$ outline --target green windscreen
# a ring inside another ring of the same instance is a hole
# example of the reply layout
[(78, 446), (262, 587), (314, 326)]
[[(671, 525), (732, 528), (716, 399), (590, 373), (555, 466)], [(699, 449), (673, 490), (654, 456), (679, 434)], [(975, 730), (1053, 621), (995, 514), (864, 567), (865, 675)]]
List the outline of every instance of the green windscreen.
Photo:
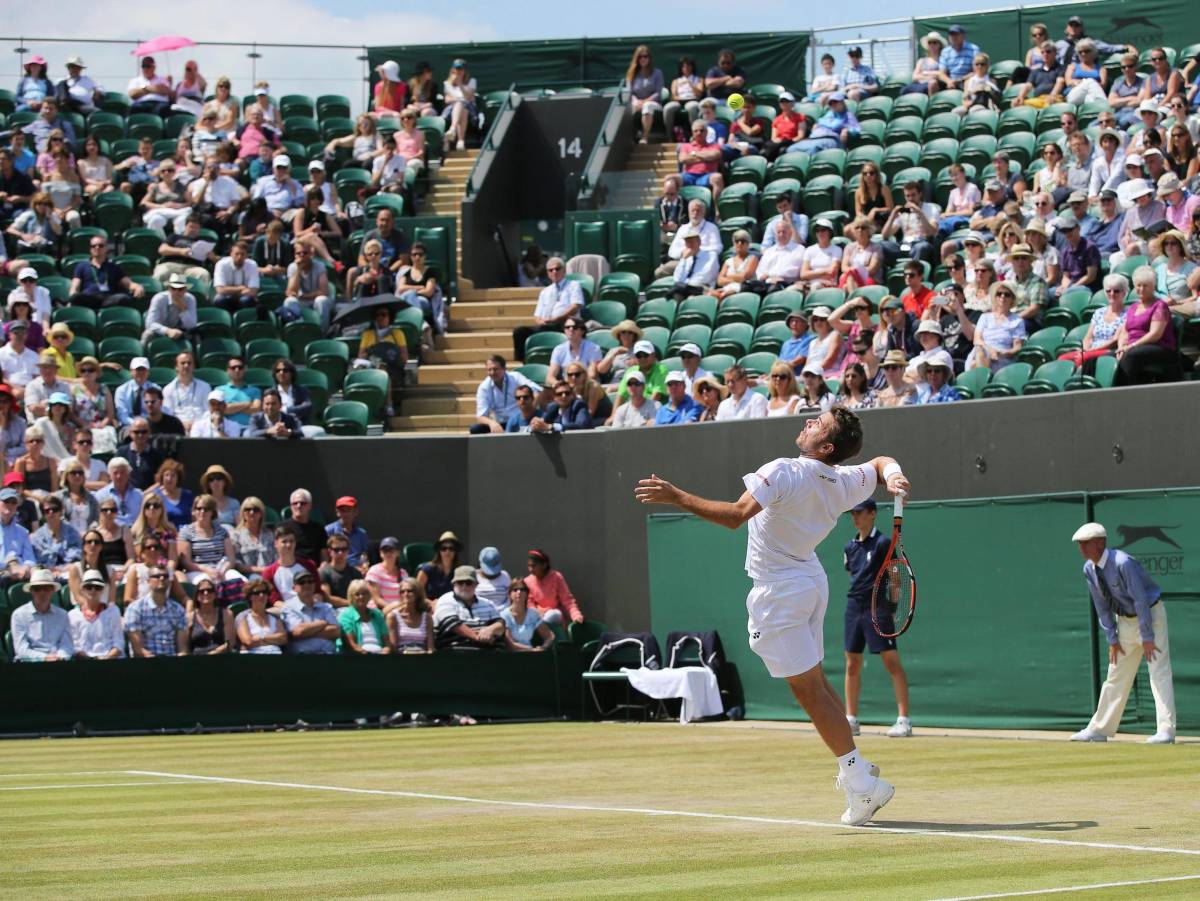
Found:
[[(909, 676), (913, 718), (917, 724), (959, 727), (1079, 729), (1094, 710), (1090, 603), (1081, 574), (1082, 558), (1069, 536), (1087, 517), (1086, 497), (1081, 495), (912, 503), (905, 510), (905, 542), (918, 582), (918, 611), (912, 629), (899, 640), (900, 656)], [(748, 718), (804, 719), (784, 683), (771, 679), (747, 644), (744, 599), (750, 583), (743, 570), (745, 528), (733, 533), (690, 516), (652, 516), (648, 523), (652, 626), (659, 637), (674, 629), (717, 629), (744, 688)], [(1200, 728), (1200, 668), (1192, 664), (1200, 655), (1200, 602), (1168, 598), (1180, 729)], [(830, 580), (830, 604), (825, 620), (825, 669), (840, 695), (844, 673), (843, 627), (847, 581), (841, 550), (855, 532), (847, 515), (817, 551)], [(1113, 533), (1126, 520), (1187, 523), (1186, 512), (1200, 512), (1200, 493), (1156, 492), (1149, 495), (1108, 496), (1096, 501), (1096, 515)], [(878, 658), (867, 654), (860, 714), (865, 721), (886, 722), (896, 715), (890, 680)], [(1185, 547), (1183, 570), (1160, 582), (1166, 591), (1176, 584), (1195, 590), (1200, 559), (1200, 535), (1185, 543), (1182, 528), (1167, 533)], [(1147, 688), (1131, 700), (1127, 726), (1152, 732), (1153, 706)], [(890, 533), (890, 507), (880, 504), (878, 527)]]

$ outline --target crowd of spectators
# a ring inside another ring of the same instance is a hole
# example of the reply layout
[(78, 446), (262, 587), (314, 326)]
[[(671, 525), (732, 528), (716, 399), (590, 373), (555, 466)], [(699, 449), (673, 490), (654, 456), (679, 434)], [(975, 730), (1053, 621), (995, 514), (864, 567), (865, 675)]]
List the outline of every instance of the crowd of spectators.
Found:
[(150, 448), (100, 467), (86, 466), (73, 457), (61, 490), (30, 489), (34, 470), (11, 471), (0, 491), (0, 540), (6, 565), (0, 578), (9, 595), (11, 651), (16, 662), (219, 654), (365, 654), (428, 653), (458, 647), (545, 651), (563, 628), (585, 618), (564, 576), (540, 547), (528, 551), (525, 575), (509, 575), (495, 546), (481, 549), (477, 567), (462, 561), (463, 545), (452, 531), (440, 534), (431, 558), (406, 572), (399, 539), (389, 536), (375, 543), (359, 523), (359, 503), (352, 495), (336, 499), (336, 517), (326, 525), (315, 520), (310, 492), (301, 488), (292, 492), (287, 517), (269, 526), (266, 505), (258, 497), (233, 498), (233, 476), (220, 465), (203, 474), (199, 495), (181, 486), (183, 467), (169, 458), (156, 466)]
[[(835, 400), (857, 407), (956, 401), (953, 381), (966, 370), (985, 367), (996, 373), (1012, 363), (1061, 299), (1084, 290), (1098, 298), (1089, 302), (1081, 348), (1060, 353), (1090, 375), (1099, 356), (1115, 356), (1117, 385), (1178, 379), (1193, 363), (1180, 349), (1181, 320), (1200, 314), (1200, 120), (1200, 57), (1175, 60), (1163, 47), (1149, 50), (1150, 74), (1140, 74), (1137, 48), (1088, 36), (1082, 19), (1071, 16), (1060, 41), (1052, 41), (1044, 24), (1031, 29), (1033, 46), (1012, 74), (1007, 102), (990, 72), (993, 60), (959, 26), (926, 36), (906, 94), (962, 89), (961, 117), (977, 110), (1070, 103), (1057, 117), (1060, 128), (1024, 169), (1004, 150), (996, 150), (982, 176), (953, 161), (947, 169), (951, 185), (944, 205), (934, 202), (934, 185), (913, 179), (891, 188), (875, 162), (867, 161), (847, 203), (850, 220), (802, 213), (801, 198), (790, 191), (770, 192), (775, 215), (760, 210), (761, 244), (747, 225), (722, 238), (720, 204), (733, 161), (759, 153), (769, 160), (851, 146), (860, 129), (854, 108), (880, 91), (882, 80), (852, 47), (847, 68), (839, 73), (828, 55), (805, 100), (819, 105), (819, 116), (800, 113), (793, 93), (778, 94), (779, 113), (771, 123), (756, 118), (750, 76), (725, 49), (707, 72), (685, 57), (671, 81), (655, 66), (650, 46), (637, 47), (627, 74), (641, 141), (647, 141), (660, 113), (669, 139), (678, 141), (679, 174), (667, 175), (653, 213), (660, 228), (662, 257), (654, 278), (672, 280), (669, 296), (679, 300), (708, 294), (720, 303), (737, 294), (840, 289), (851, 299), (835, 310), (807, 303), (787, 318), (792, 337), (779, 351), (787, 370), (755, 377), (736, 366), (705, 381), (682, 367), (668, 371), (634, 320), (609, 327), (620, 345), (605, 352), (588, 339), (589, 322), (581, 290), (567, 278), (564, 260), (552, 258), (532, 323), (514, 330), (514, 356), (521, 362), (528, 336), (566, 329), (570, 339), (555, 355), (586, 367), (586, 382), (611, 396), (612, 412), (600, 416), (555, 365), (545, 386), (508, 369), (494, 356), (477, 394), (477, 431), (550, 431), (672, 423), (823, 409)], [(896, 267), (903, 267), (903, 291), (855, 298), (856, 289), (888, 285)], [(747, 99), (741, 113), (722, 106), (734, 90)], [(1121, 53), (1121, 76), (1110, 79), (1104, 61)], [(1125, 298), (1125, 309), (1098, 302), (1109, 295)], [(708, 187), (711, 202), (685, 190)], [(1080, 126), (1083, 105), (1089, 105), (1090, 127)], [(766, 393), (763, 406), (745, 399)], [(685, 348), (677, 357), (700, 361)]]

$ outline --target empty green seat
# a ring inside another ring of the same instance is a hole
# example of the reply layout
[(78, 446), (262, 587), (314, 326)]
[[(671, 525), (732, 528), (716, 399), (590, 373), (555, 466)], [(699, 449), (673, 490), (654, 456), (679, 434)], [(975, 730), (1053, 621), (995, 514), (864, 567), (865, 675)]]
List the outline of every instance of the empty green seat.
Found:
[(328, 434), (342, 436), (366, 436), (370, 417), (370, 413), (366, 405), (360, 401), (352, 400), (347, 400), (334, 403), (327, 406), (323, 414), (324, 428)]
[(766, 351), (777, 355), (782, 344), (792, 337), (791, 331), (788, 325), (781, 319), (760, 324), (755, 330), (752, 337), (749, 349), (751, 353)]
[(713, 332), (711, 327), (701, 324), (692, 324), (690, 325), (678, 326), (672, 331), (665, 351), (667, 355), (677, 354), (682, 346), (689, 343), (697, 345), (702, 356), (710, 352), (710, 342)]
[(664, 298), (658, 298), (645, 301), (638, 310), (636, 322), (641, 327), (657, 326), (669, 329), (673, 328), (678, 305), (675, 300)]
[(549, 363), (552, 352), (555, 347), (567, 341), (566, 337), (563, 333), (550, 331), (535, 333), (527, 338), (524, 349), (524, 362), (537, 363)]
[(956, 378), (954, 387), (961, 399), (968, 400), (980, 398), (985, 387), (989, 382), (992, 374), (988, 367), (978, 367), (967, 370)]
[(749, 323), (741, 322), (736, 322), (719, 326), (712, 334), (712, 338), (708, 345), (707, 354), (727, 354), (736, 358), (740, 358), (749, 352), (755, 329)]
[(734, 322), (745, 322), (753, 325), (756, 321), (761, 304), (761, 300), (755, 293), (743, 292), (732, 295), (721, 302), (717, 313), (716, 322), (718, 326)]
[(356, 370), (348, 374), (343, 385), (343, 395), (346, 400), (359, 400), (367, 407), (369, 415), (369, 423), (381, 423), (385, 410), (391, 403), (388, 395), (389, 377), (387, 371), (380, 369)]
[(994, 373), (992, 378), (988, 385), (983, 389), (982, 396), (986, 398), (999, 397), (1011, 397), (1019, 395), (1032, 373), (1032, 367), (1027, 363), (1014, 362)]
[(678, 309), (675, 320), (675, 327), (677, 328), (685, 325), (698, 324), (711, 327), (716, 319), (717, 307), (717, 301), (715, 297), (704, 295), (690, 298), (682, 302)]
[(1066, 383), (1074, 373), (1075, 368), (1074, 363), (1068, 360), (1052, 360), (1039, 366), (1034, 375), (1023, 385), (1021, 393), (1027, 395), (1063, 392)]

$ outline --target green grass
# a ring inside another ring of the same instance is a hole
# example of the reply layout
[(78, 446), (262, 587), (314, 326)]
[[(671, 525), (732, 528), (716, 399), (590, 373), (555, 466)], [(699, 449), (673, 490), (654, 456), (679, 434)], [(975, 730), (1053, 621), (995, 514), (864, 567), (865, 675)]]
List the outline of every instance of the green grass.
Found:
[[(438, 729), (0, 742), (0, 896), (17, 898), (176, 897), (354, 897), (428, 893), (460, 898), (679, 897), (939, 898), (1200, 874), (1196, 775), (1200, 746), (1091, 745), (962, 737), (918, 737), (900, 742), (864, 735), (860, 746), (898, 786), (895, 798), (879, 815), (879, 824), (917, 833), (819, 826), (838, 822), (843, 798), (833, 789), (834, 764), (812, 731), (719, 726), (552, 724)], [(568, 810), (230, 783), (164, 784), (173, 778), (127, 775), (132, 770), (540, 803), (700, 812), (811, 823), (692, 818), (625, 811)], [(1090, 891), (1083, 898), (1197, 897), (1200, 880)], [(1198, 855), (1000, 841), (983, 835), (1196, 850)], [(127, 787), (55, 787), (129, 782)]]

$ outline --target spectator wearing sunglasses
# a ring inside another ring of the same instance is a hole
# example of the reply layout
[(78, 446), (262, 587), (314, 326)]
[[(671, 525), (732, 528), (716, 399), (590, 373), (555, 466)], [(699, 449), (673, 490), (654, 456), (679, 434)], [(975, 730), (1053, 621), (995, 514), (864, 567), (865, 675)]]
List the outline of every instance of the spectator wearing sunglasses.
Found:
[[(156, 544), (162, 560), (174, 560), (178, 557), (176, 551), (177, 527), (167, 516), (166, 509), (162, 496), (154, 492), (146, 492), (138, 518), (130, 529), (131, 537), (135, 547), (141, 548), (146, 540)], [(188, 492), (189, 503), (187, 509), (190, 510), (191, 492)]]
[(546, 271), (551, 283), (540, 292), (533, 316), (533, 325), (520, 326), (513, 330), (514, 355), (516, 359), (524, 361), (525, 343), (531, 335), (546, 331), (561, 331), (568, 319), (580, 313), (584, 302), (582, 290), (578, 282), (566, 279), (564, 260), (559, 257), (552, 257), (547, 262)]
[(168, 542), (148, 534), (138, 543), (136, 551), (137, 556), (122, 575), (124, 582), (124, 601), (128, 603), (149, 596), (152, 586), (151, 571), (155, 568), (164, 568), (168, 574), (169, 593), (185, 608), (189, 606), (189, 600), (181, 582), (175, 578), (175, 568), (168, 560), (165, 548), (174, 546), (174, 542)]
[(247, 581), (244, 594), (250, 608), (238, 614), (235, 620), (238, 640), (243, 654), (282, 654), (282, 648), (288, 644), (288, 634), (281, 620), (266, 609), (272, 590), (260, 576), (252, 576)]
[(62, 500), (55, 495), (42, 500), (41, 511), (45, 523), (30, 536), (38, 564), (53, 573), (56, 580), (62, 583), (66, 583), (69, 564), (80, 559), (82, 552), (82, 538), (74, 527), (64, 521)]
[(530, 424), (530, 432), (549, 434), (577, 430), (593, 429), (593, 422), (585, 401), (577, 396), (572, 386), (564, 380), (560, 380), (553, 387), (555, 403), (549, 406), (540, 417), (535, 417)]
[(461, 565), (455, 568), (451, 590), (437, 600), (434, 612), (434, 622), (438, 647), (513, 648), (511, 638), (494, 604), (476, 596), (477, 579), (474, 566)]
[(556, 382), (564, 377), (564, 371), (569, 364), (578, 363), (586, 367), (589, 378), (596, 378), (596, 366), (604, 355), (599, 346), (585, 337), (586, 329), (582, 318), (572, 316), (565, 321), (564, 328), (568, 340), (555, 347), (551, 355), (549, 375), (550, 382)]
[(342, 608), (349, 605), (349, 589), (351, 584), (363, 576), (360, 571), (349, 565), (350, 544), (343, 535), (330, 535), (327, 546), (331, 560), (319, 568), (319, 578), (324, 598), (335, 608)]
[(236, 630), (227, 607), (217, 606), (218, 593), (215, 583), (208, 579), (201, 579), (196, 586), (194, 603), (187, 615), (189, 648), (192, 655), (207, 655), (234, 652), (236, 648)]
[(183, 606), (168, 596), (169, 576), (167, 570), (161, 566), (150, 567), (148, 578), (150, 585), (149, 594), (131, 603), (126, 609), (125, 626), (133, 657), (186, 656), (189, 652), (189, 643), (186, 614)]
[(137, 417), (131, 422), (125, 443), (118, 446), (116, 454), (130, 463), (130, 479), (135, 487), (144, 491), (154, 483), (156, 475), (165, 458), (163, 454), (152, 446), (150, 425), (144, 417)]
[(1127, 129), (1138, 121), (1137, 109), (1146, 77), (1138, 72), (1139, 56), (1136, 52), (1124, 53), (1120, 62), (1122, 75), (1114, 81), (1108, 93), (1108, 106), (1115, 111), (1118, 125), (1123, 129)]
[(81, 594), (73, 597), (76, 606), (67, 613), (76, 658), (103, 659), (117, 659), (125, 656), (125, 641), (120, 610), (116, 605), (107, 604), (103, 596), (107, 584), (102, 573), (92, 568), (84, 574)]
[(0, 578), (0, 586), (7, 587), (17, 582), (28, 580), (30, 572), (36, 561), (36, 553), (31, 543), (29, 531), (17, 521), (16, 515), (21, 499), (20, 493), (9, 485), (0, 490), (0, 555), (3, 559), (5, 568)]

